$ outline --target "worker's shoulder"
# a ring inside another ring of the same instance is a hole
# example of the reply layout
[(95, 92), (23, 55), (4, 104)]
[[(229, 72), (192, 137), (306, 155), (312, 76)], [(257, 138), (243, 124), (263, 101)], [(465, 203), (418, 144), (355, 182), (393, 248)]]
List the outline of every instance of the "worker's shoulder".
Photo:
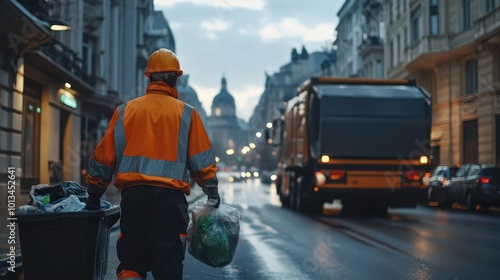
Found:
[(186, 107), (190, 109), (195, 111), (196, 109), (195, 107), (177, 98), (168, 95), (152, 94), (148, 94), (150, 95), (145, 95), (137, 97), (126, 102), (126, 106), (145, 106), (149, 107), (153, 103), (157, 105), (159, 101), (164, 106), (175, 106)]

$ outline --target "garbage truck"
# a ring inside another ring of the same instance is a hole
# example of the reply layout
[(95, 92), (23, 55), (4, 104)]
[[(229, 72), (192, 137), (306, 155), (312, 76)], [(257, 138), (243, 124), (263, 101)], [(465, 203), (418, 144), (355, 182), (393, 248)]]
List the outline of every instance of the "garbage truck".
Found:
[(387, 213), (388, 207), (415, 207), (423, 190), (422, 178), (430, 169), (431, 100), (429, 94), (412, 80), (398, 80), (320, 77), (311, 77), (297, 89), (296, 96), (287, 101), (280, 118), (273, 120), (273, 126), (266, 133), (267, 143), (278, 147), (278, 159), (276, 189), (283, 206), (304, 212), (321, 213), (325, 202), (333, 202), (336, 198), (342, 202), (342, 210), (355, 209), (362, 209), (379, 213)]

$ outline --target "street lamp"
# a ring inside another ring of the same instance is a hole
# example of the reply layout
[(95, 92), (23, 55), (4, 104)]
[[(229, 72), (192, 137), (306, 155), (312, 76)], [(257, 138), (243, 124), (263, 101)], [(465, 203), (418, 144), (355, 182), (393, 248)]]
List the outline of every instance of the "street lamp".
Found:
[(273, 126), (274, 125), (270, 122), (269, 121), (266, 125), (267, 128), (272, 128)]
[(262, 134), (261, 132), (257, 132), (256, 135), (257, 138), (259, 138), (263, 135)]
[(69, 24), (62, 20), (57, 18), (49, 18), (47, 21), (50, 26), (50, 29), (56, 31), (64, 31), (71, 30), (71, 26)]

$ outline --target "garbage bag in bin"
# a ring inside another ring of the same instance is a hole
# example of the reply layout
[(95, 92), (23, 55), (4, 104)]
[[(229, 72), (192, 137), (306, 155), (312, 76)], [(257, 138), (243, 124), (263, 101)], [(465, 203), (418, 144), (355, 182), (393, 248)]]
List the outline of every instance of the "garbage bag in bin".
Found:
[[(45, 184), (32, 185), (30, 192), (30, 199), (27, 205), (33, 205), (40, 208), (44, 213), (46, 205), (60, 203), (63, 199), (71, 198), (73, 203), (66, 202), (66, 205), (74, 205), (71, 207), (61, 207), (65, 209), (57, 211), (48, 211), (51, 212), (72, 212), (81, 210), (85, 206), (84, 202), (88, 199), (88, 194), (85, 188), (76, 182), (72, 181), (66, 181), (56, 185), (52, 186)], [(83, 207), (77, 205), (83, 205)]]
[(210, 201), (196, 201), (192, 214), (192, 220), (189, 225), (187, 237), (188, 243), (188, 251), (193, 257), (202, 262), (213, 267), (222, 267), (227, 265), (232, 261), (239, 239), (239, 221), (241, 218), (241, 214), (237, 209), (224, 204), (220, 204), (219, 208), (214, 208)]
[(109, 237), (111, 228), (120, 218), (120, 206), (114, 206), (107, 209), (95, 211), (86, 211), (36, 214), (16, 214), (16, 222), (18, 227), (24, 274), (24, 280), (37, 279), (72, 279), (77, 280), (104, 279), (107, 270)]

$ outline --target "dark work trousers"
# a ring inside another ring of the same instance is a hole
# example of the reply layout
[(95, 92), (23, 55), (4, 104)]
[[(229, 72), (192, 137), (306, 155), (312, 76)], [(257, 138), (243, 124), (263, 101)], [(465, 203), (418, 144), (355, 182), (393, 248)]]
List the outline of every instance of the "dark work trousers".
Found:
[(189, 220), (187, 211), (188, 205), (184, 194), (177, 190), (152, 186), (141, 185), (126, 188), (122, 191), (120, 228), (121, 232), (117, 245), (117, 254), (121, 263), (116, 272), (126, 269), (135, 271), (145, 277), (147, 272), (151, 270), (155, 280), (178, 279), (183, 279), (183, 264), (185, 247), (179, 236), (185, 236)]

